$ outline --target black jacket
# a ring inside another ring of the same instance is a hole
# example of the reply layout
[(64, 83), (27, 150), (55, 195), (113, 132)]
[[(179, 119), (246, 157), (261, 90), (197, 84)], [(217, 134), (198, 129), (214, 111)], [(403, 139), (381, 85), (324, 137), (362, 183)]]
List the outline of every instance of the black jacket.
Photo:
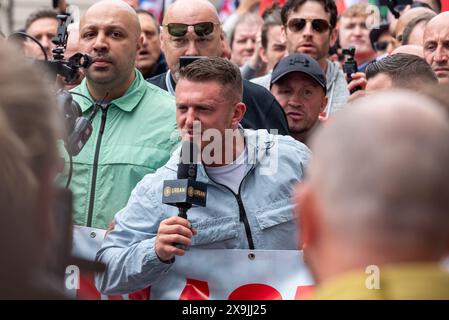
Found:
[[(282, 108), (272, 94), (262, 86), (253, 83), (243, 79), (243, 101), (247, 108), (244, 117), (240, 123), (244, 128), (255, 129), (266, 129), (270, 132), (270, 129), (278, 129), (278, 134), (287, 135), (289, 134), (286, 116)], [(146, 80), (151, 83), (167, 91), (166, 78), (167, 72)], [(175, 88), (175, 83), (171, 77), (170, 77), (173, 88)]]
[(166, 62), (165, 57), (163, 53), (161, 53), (157, 61), (156, 62), (154, 67), (153, 67), (151, 72), (147, 74), (143, 74), (144, 78), (151, 78), (156, 76), (167, 72), (168, 68)]

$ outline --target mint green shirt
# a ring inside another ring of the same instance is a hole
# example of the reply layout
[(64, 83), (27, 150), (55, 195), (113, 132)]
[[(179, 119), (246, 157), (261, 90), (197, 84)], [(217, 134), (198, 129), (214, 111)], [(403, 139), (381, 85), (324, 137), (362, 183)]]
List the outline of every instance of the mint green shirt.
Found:
[[(115, 214), (126, 205), (131, 192), (136, 185), (146, 174), (155, 172), (158, 168), (165, 164), (178, 143), (175, 116), (175, 99), (165, 91), (146, 82), (140, 72), (136, 70), (136, 78), (123, 96), (119, 98), (108, 102), (108, 107), (106, 111), (100, 109), (95, 116), (92, 123), (93, 129), (92, 135), (82, 150), (73, 160), (73, 173), (70, 187), (74, 195), (74, 224), (105, 229), (112, 220)], [(86, 117), (93, 111), (93, 105), (89, 100), (73, 94)], [(72, 91), (89, 97), (93, 100), (87, 88), (86, 78), (82, 83)], [(100, 132), (102, 121), (104, 130)], [(70, 165), (66, 159), (66, 168)]]

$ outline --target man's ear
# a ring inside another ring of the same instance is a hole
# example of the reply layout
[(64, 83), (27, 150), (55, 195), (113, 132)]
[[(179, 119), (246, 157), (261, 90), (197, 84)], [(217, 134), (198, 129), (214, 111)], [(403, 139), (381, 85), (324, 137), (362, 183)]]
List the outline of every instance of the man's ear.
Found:
[(287, 43), (287, 39), (285, 26), (282, 26), (281, 29), (281, 34), (280, 39), (282, 43)]
[(260, 59), (266, 64), (268, 64), (268, 57), (266, 55), (267, 50), (263, 47), (261, 47), (259, 53)]
[(317, 228), (316, 219), (317, 208), (316, 203), (316, 199), (311, 187), (307, 182), (302, 182), (296, 187), (295, 196), (295, 214), (297, 218), (298, 226), (299, 229), (298, 248), (304, 250), (305, 255), (309, 246), (313, 246), (316, 239)]
[(160, 26), (160, 31), (159, 35), (160, 45), (162, 52), (164, 52), (164, 43), (163, 32), (163, 28), (164, 27)]
[(335, 28), (331, 31), (330, 38), (330, 47), (333, 47), (335, 44), (337, 40), (338, 36), (338, 31), (337, 27)]
[(327, 105), (328, 101), (328, 97), (326, 96), (324, 96), (321, 103), (320, 109), (320, 113), (324, 112), (325, 109)]
[(232, 120), (231, 124), (233, 128), (236, 128), (242, 119), (246, 111), (246, 105), (242, 102), (240, 102), (236, 104), (234, 108), (234, 112), (232, 116)]
[(138, 37), (137, 46), (137, 52), (141, 50), (143, 46), (144, 35), (142, 34)]

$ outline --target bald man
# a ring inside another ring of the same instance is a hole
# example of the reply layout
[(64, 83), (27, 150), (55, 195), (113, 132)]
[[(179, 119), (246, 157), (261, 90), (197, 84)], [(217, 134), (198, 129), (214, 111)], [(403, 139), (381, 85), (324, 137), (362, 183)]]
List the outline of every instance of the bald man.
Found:
[[(181, 56), (197, 56), (220, 57), (225, 56), (228, 49), (224, 44), (224, 35), (216, 8), (207, 0), (176, 0), (167, 10), (161, 28), (161, 47), (164, 52), (169, 71), (147, 80), (151, 83), (168, 91), (174, 96), (179, 74)], [(247, 107), (246, 113), (240, 123), (244, 128), (255, 129), (277, 130), (279, 134), (285, 135), (289, 134), (287, 120), (282, 108), (270, 92), (259, 85), (243, 80), (243, 101)]]
[(418, 17), (424, 15), (435, 15), (434, 11), (428, 8), (420, 7), (416, 8), (413, 8), (407, 11), (401, 15), (397, 22), (395, 30), (395, 37), (397, 41), (397, 46), (401, 45), (403, 36), (404, 29), (405, 29), (409, 22)]
[(429, 21), (424, 32), (424, 55), (427, 62), (432, 68), (438, 77), (440, 83), (449, 83), (449, 12), (443, 12), (438, 15)]
[(440, 261), (447, 251), (449, 242), (449, 171), (446, 167), (449, 160), (449, 149), (447, 145), (449, 134), (449, 123), (441, 106), (429, 99), (411, 92), (382, 93), (358, 100), (356, 104), (342, 113), (322, 129), (312, 138), (311, 147), (313, 155), (306, 180), (297, 190), (298, 213), (301, 239), (305, 257), (318, 284), (315, 299), (449, 299), (449, 274), (440, 268)]
[(409, 44), (411, 45), (404, 45), (400, 46), (393, 50), (391, 54), (394, 55), (394, 54), (403, 53), (415, 55), (421, 58), (424, 58), (423, 51), (423, 47), (420, 45), (415, 45)]
[(119, 210), (125, 206), (132, 190), (145, 174), (154, 172), (168, 160), (171, 151), (178, 142), (172, 135), (176, 128), (174, 99), (164, 91), (147, 83), (139, 71), (135, 67), (135, 58), (141, 44), (139, 20), (135, 11), (127, 4), (120, 0), (106, 0), (95, 3), (87, 10), (80, 23), (79, 50), (92, 56), (94, 62), (85, 72), (85, 79), (72, 91), (87, 97), (73, 96), (80, 105), (84, 116), (91, 116), (93, 112), (93, 133), (81, 152), (74, 158), (73, 173), (71, 188), (74, 193), (74, 222), (78, 225), (105, 229)]

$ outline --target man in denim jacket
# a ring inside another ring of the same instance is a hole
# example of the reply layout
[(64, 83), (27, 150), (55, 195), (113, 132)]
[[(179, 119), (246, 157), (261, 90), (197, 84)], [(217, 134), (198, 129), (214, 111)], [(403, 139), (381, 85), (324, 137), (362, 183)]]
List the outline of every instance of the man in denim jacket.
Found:
[(174, 153), (167, 164), (152, 174), (148, 174), (135, 188), (126, 207), (115, 216), (116, 226), (106, 237), (103, 245), (96, 259), (108, 267), (105, 273), (97, 277), (97, 286), (103, 293), (112, 294), (133, 292), (152, 285), (163, 277), (170, 277), (170, 269), (175, 262), (175, 257), (184, 255), (188, 246), (204, 249), (251, 249), (295, 250), (297, 236), (291, 196), (294, 185), (303, 179), (304, 171), (311, 153), (305, 145), (288, 136), (272, 135), (264, 130), (255, 131), (244, 129), (238, 125), (247, 107), (242, 102), (242, 79), (238, 67), (223, 58), (210, 58), (195, 61), (181, 71), (181, 77), (176, 89), (176, 120), (183, 140), (196, 140), (196, 132), (200, 133), (201, 162), (198, 166), (197, 180), (208, 185), (206, 207), (194, 207), (188, 211), (188, 220), (178, 216), (177, 208), (162, 203), (163, 181), (176, 179), (180, 154), (179, 150)]

